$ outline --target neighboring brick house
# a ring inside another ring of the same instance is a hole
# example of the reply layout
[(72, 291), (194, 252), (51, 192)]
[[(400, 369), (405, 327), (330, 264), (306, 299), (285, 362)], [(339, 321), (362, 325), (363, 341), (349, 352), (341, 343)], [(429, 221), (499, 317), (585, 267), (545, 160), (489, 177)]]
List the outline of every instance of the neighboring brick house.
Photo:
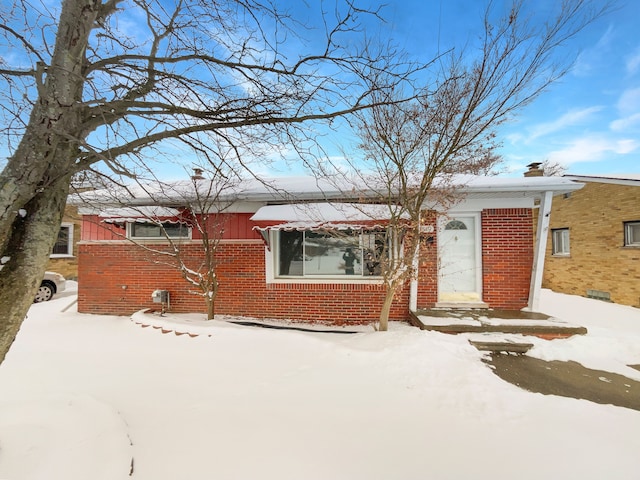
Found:
[[(367, 202), (366, 192), (349, 199), (344, 191), (312, 178), (281, 178), (269, 182), (272, 188), (247, 186), (220, 200), (226, 202), (224, 212), (215, 217), (226, 225), (217, 250), (219, 287), (215, 313), (263, 318), (295, 319), (304, 321), (367, 322), (377, 320), (385, 291), (378, 272), (366, 260), (376, 250), (385, 218), (368, 215), (367, 220), (345, 213), (355, 200)], [(389, 319), (406, 321), (410, 310), (438, 307), (466, 307), (512, 309), (535, 308), (542, 279), (543, 242), (535, 241), (532, 225), (536, 202), (547, 212), (553, 197), (577, 190), (581, 186), (564, 178), (525, 178), (467, 177), (458, 190), (460, 200), (451, 208), (431, 216), (423, 230), (424, 241), (417, 280), (410, 282), (396, 295)], [(131, 239), (161, 248), (167, 243), (147, 215), (132, 215), (131, 208), (164, 208), (152, 218), (168, 227), (179, 241), (182, 255), (194, 261), (202, 257), (202, 246), (197, 229), (190, 229), (184, 216), (200, 214), (193, 210), (186, 212), (187, 200), (171, 197), (151, 202), (146, 192), (126, 201), (126, 208), (103, 201), (102, 209), (94, 202), (91, 209), (83, 209), (82, 240), (79, 245), (79, 283), (78, 310), (84, 313), (127, 314), (154, 305), (151, 296), (156, 289), (169, 291), (171, 310), (175, 312), (205, 312), (204, 303), (181, 277), (178, 270), (167, 265), (164, 257), (132, 244)], [(346, 260), (351, 253), (356, 255), (357, 261)]]
[(77, 279), (78, 273), (78, 249), (77, 245), (80, 240), (81, 236), (80, 232), (81, 228), (81, 216), (79, 215), (77, 206), (71, 205), (66, 205), (64, 214), (57, 240), (53, 248), (46, 270), (50, 271), (54, 271), (63, 275), (67, 279)]
[(565, 175), (564, 178), (584, 183), (584, 188), (556, 200), (553, 204), (544, 273), (543, 286), (558, 292), (587, 296), (638, 307), (640, 303), (640, 174), (620, 175)]

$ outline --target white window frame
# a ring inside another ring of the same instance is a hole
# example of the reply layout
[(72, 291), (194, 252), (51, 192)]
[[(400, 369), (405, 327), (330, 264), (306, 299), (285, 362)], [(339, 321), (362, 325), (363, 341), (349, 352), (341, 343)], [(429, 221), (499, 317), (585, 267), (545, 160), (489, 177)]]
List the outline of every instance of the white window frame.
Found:
[(347, 274), (333, 275), (328, 274), (320, 275), (294, 275), (278, 276), (280, 248), (279, 243), (279, 230), (273, 229), (268, 232), (270, 248), (265, 248), (266, 278), (267, 283), (365, 283), (378, 284), (383, 281), (382, 275), (345, 275)]
[[(167, 238), (162, 232), (162, 223), (171, 223), (169, 222), (162, 222), (158, 223), (151, 221), (146, 222), (128, 222), (126, 226), (126, 234), (127, 238), (138, 241), (153, 240), (167, 240)], [(133, 236), (134, 230), (133, 226), (136, 224), (143, 224), (154, 225), (160, 229), (161, 235), (157, 236)], [(192, 235), (192, 230), (190, 226), (184, 225), (187, 235), (181, 236), (169, 236), (169, 240), (190, 240)]]
[(633, 247), (640, 247), (640, 234), (637, 235), (637, 239), (633, 232), (640, 227), (640, 221), (630, 221), (628, 222), (624, 222), (624, 246)]
[(569, 228), (563, 228), (551, 229), (552, 235), (552, 256), (570, 256), (570, 232)]
[(60, 230), (64, 229), (68, 229), (67, 249), (67, 253), (51, 253), (50, 258), (73, 258), (74, 232), (74, 223), (63, 222), (60, 226)]

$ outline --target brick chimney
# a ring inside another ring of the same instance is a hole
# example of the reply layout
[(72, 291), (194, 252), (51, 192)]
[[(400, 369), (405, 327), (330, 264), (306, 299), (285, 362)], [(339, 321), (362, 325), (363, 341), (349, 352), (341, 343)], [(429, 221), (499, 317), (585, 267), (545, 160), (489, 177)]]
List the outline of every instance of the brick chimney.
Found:
[(197, 168), (193, 168), (193, 174), (191, 177), (191, 179), (195, 181), (204, 179), (203, 173), (203, 169), (199, 168), (195, 167)]
[(544, 170), (539, 166), (543, 163), (535, 162), (530, 164), (526, 166), (530, 169), (524, 173), (525, 178), (526, 177), (539, 177), (544, 175)]

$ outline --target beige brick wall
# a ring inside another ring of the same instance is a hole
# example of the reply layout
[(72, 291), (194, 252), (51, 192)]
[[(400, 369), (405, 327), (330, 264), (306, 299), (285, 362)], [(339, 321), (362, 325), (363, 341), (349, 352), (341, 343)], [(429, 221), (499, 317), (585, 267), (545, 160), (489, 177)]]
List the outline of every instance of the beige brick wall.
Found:
[(617, 303), (635, 306), (640, 306), (640, 247), (624, 247), (624, 234), (623, 221), (640, 221), (640, 186), (631, 186), (592, 182), (587, 182), (582, 189), (571, 194), (570, 198), (554, 197), (550, 222), (550, 229), (569, 227), (570, 231), (570, 255), (566, 257), (552, 256), (551, 231), (549, 234), (543, 282), (543, 287), (559, 292), (585, 296), (588, 289), (610, 292), (611, 300)]

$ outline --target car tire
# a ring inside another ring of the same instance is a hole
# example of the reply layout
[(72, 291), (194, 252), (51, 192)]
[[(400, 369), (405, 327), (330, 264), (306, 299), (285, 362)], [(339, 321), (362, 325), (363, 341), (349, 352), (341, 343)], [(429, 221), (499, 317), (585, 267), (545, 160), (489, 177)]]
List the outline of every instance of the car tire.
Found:
[(42, 282), (36, 294), (34, 301), (36, 303), (38, 303), (50, 300), (55, 292), (55, 286), (48, 282)]

